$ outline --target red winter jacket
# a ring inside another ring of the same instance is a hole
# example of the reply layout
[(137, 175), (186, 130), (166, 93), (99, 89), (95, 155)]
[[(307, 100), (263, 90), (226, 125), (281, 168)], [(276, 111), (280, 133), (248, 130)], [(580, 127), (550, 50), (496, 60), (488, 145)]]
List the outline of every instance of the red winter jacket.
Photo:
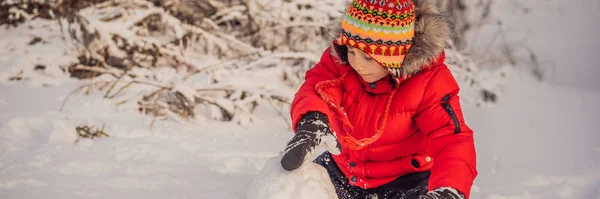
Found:
[[(349, 183), (366, 189), (378, 187), (406, 174), (430, 170), (429, 190), (441, 187), (451, 187), (463, 192), (468, 199), (472, 184), (477, 174), (476, 167), (476, 157), (472, 130), (465, 123), (458, 96), (459, 87), (451, 72), (443, 62), (445, 57), (443, 52), (432, 65), (398, 84), (395, 89), (389, 78), (384, 78), (373, 85), (367, 83), (348, 65), (338, 62), (338, 58), (327, 49), (322, 55), (320, 62), (306, 73), (305, 81), (296, 94), (292, 104), (291, 115), (294, 127), (303, 115), (310, 111), (318, 111), (327, 115), (332, 131), (339, 137), (348, 134), (358, 140), (373, 137), (380, 124), (385, 124), (381, 137), (374, 142), (359, 150), (352, 150), (342, 143), (342, 153), (332, 157), (348, 179), (353, 179)], [(317, 84), (327, 81), (344, 79), (339, 85), (320, 89), (316, 89)], [(349, 133), (341, 121), (345, 115), (355, 129)], [(383, 121), (387, 101), (393, 92), (388, 112), (387, 121)], [(341, 112), (334, 111), (334, 106), (341, 106)], [(328, 104), (324, 99), (328, 99), (332, 104)], [(345, 74), (346, 78), (339, 78)]]

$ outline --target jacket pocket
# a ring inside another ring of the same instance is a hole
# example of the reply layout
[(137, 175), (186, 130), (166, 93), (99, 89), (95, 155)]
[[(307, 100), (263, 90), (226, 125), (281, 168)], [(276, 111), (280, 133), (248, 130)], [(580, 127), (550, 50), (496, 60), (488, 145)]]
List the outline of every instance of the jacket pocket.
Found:
[(423, 153), (421, 154), (417, 154), (404, 157), (403, 158), (402, 163), (402, 167), (401, 169), (406, 173), (420, 172), (430, 170), (432, 166), (432, 164), (431, 164), (433, 160), (429, 153)]
[(452, 107), (449, 102), (449, 101), (452, 95), (448, 94), (444, 96), (441, 101), (441, 104), (444, 109), (451, 118), (455, 127), (454, 134), (458, 134), (461, 130), (459, 121)]

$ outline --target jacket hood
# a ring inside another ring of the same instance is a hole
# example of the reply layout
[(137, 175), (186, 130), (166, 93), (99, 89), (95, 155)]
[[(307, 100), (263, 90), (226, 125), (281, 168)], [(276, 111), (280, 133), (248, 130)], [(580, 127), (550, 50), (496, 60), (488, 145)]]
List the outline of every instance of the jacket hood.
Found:
[[(415, 26), (415, 34), (413, 38), (413, 45), (407, 53), (402, 64), (401, 71), (404, 78), (418, 73), (422, 70), (427, 68), (434, 64), (444, 49), (446, 42), (449, 38), (449, 24), (446, 17), (440, 12), (435, 3), (435, 0), (414, 0), (416, 17)], [(338, 45), (332, 42), (330, 54), (341, 64), (347, 64), (347, 47)], [(330, 33), (330, 40), (332, 41), (338, 38), (342, 32), (341, 22), (341, 18), (336, 20), (332, 26)], [(347, 1), (348, 6), (352, 1)]]

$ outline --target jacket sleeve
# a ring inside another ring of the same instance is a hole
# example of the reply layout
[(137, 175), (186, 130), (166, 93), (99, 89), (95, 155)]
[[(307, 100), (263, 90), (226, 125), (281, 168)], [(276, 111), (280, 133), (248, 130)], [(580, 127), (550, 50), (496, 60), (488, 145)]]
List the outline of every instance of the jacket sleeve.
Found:
[[(340, 77), (340, 66), (332, 59), (334, 59), (330, 54), (331, 48), (327, 48), (323, 53), (319, 62), (312, 68), (307, 71), (305, 75), (305, 80), (296, 93), (292, 102), (291, 109), (292, 128), (293, 128), (295, 132), (295, 128), (303, 115), (312, 111), (317, 111), (325, 114), (330, 122), (335, 121), (333, 113), (327, 103), (320, 97), (315, 88), (318, 83), (322, 81), (335, 79)], [(327, 88), (327, 94), (335, 101), (334, 103), (340, 104), (342, 94), (341, 87)]]
[(445, 65), (439, 71), (438, 69), (426, 85), (423, 100), (414, 119), (420, 130), (428, 135), (429, 145), (428, 149), (433, 158), (433, 165), (428, 185), (430, 190), (442, 187), (450, 187), (456, 189), (465, 195), (465, 198), (469, 199), (472, 183), (477, 175), (476, 164), (476, 155), (473, 136), (473, 131), (469, 128), (465, 122), (458, 95), (459, 91), (459, 87), (450, 70)]

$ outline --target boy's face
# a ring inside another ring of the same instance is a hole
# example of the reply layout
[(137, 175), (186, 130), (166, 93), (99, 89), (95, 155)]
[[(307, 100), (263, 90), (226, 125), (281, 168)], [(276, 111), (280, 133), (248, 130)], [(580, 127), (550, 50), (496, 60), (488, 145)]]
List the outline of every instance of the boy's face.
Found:
[(352, 68), (362, 77), (365, 82), (371, 83), (375, 82), (385, 77), (389, 74), (387, 70), (380, 65), (374, 60), (360, 49), (348, 46), (348, 61)]

